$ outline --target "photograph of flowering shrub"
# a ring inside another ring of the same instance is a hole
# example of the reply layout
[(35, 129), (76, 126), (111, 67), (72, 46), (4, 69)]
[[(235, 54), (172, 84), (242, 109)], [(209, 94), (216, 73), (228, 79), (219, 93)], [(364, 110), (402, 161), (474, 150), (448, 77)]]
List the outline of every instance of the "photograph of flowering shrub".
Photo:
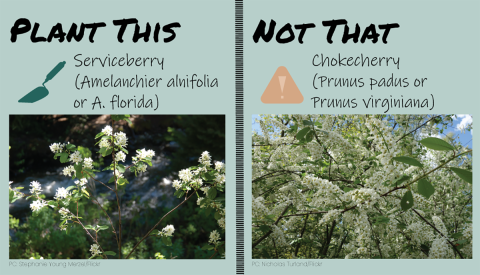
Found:
[(225, 116), (217, 115), (131, 115), (10, 115), (9, 245), (10, 259), (225, 259)]
[(253, 115), (252, 125), (252, 258), (257, 259), (472, 259), (472, 145), (473, 121), (471, 115)]

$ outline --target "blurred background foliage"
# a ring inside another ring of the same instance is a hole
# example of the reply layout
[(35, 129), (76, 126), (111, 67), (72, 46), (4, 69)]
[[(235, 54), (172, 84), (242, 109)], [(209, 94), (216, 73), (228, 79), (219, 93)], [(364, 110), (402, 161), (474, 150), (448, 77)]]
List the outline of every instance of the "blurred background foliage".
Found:
[[(140, 238), (144, 236), (172, 206), (177, 205), (181, 200), (174, 197), (171, 184), (156, 184), (159, 182), (168, 183), (177, 178), (178, 171), (197, 164), (202, 151), (209, 151), (214, 161), (225, 161), (225, 115), (131, 115), (131, 124), (124, 121), (115, 124), (115, 130), (127, 133), (129, 154), (126, 158), (130, 161), (136, 149), (146, 148), (155, 150), (157, 158), (161, 158), (165, 165), (150, 167), (158, 170), (147, 174), (154, 185), (146, 185), (134, 192), (122, 192), (122, 208), (128, 209), (122, 218), (123, 230), (123, 252), (128, 253)], [(11, 115), (9, 119), (10, 124), (9, 143), (10, 147), (9, 180), (27, 187), (22, 192), (29, 194), (28, 185), (31, 180), (47, 179), (50, 174), (59, 174), (65, 165), (54, 159), (48, 146), (55, 142), (69, 142), (82, 147), (84, 157), (90, 154), (98, 167), (102, 169), (110, 164), (111, 160), (101, 158), (94, 140), (95, 135), (108, 124), (112, 124), (109, 115)], [(15, 208), (16, 201), (10, 206), (9, 227), (10, 259), (46, 258), (61, 259), (89, 258), (91, 241), (82, 228), (74, 227), (66, 234), (58, 229), (60, 218), (58, 213), (47, 207), (34, 216), (29, 208)], [(132, 259), (210, 258), (214, 251), (204, 251), (200, 248), (207, 243), (210, 231), (219, 228), (212, 212), (208, 218), (204, 209), (199, 209), (194, 198), (169, 215), (160, 226), (159, 230), (168, 224), (174, 224), (175, 230), (172, 246), (167, 247), (158, 239), (150, 237), (135, 251)], [(82, 199), (79, 205), (79, 213), (84, 213), (84, 224), (108, 224), (102, 211), (92, 203)], [(97, 198), (103, 202), (103, 206), (108, 213), (115, 212), (117, 207), (114, 198), (107, 191), (97, 187)], [(117, 251), (115, 238), (111, 230), (103, 230), (101, 236), (101, 245), (112, 251)], [(158, 200), (144, 199), (152, 190), (152, 186), (167, 189), (155, 194), (164, 194)], [(71, 203), (71, 211), (77, 211)], [(225, 235), (221, 232), (223, 241)], [(220, 254), (213, 257), (220, 258)]]

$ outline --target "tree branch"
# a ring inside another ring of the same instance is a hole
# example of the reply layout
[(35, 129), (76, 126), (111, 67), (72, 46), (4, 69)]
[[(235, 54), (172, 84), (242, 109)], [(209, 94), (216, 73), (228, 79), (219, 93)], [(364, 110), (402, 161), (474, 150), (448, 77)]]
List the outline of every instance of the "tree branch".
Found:
[(132, 253), (133, 253), (140, 243), (147, 238), (150, 234), (163, 220), (163, 219), (171, 213), (178, 208), (192, 197), (196, 192), (196, 190), (193, 190), (193, 191), (190, 195), (174, 208), (164, 215), (157, 223), (133, 248), (131, 252), (127, 255), (126, 259), (128, 259)]

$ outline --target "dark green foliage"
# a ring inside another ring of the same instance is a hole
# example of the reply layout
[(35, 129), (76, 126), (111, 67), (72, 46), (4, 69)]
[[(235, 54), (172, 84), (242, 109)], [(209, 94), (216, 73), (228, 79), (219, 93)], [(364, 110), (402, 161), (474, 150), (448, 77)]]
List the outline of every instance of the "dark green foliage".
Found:
[(75, 227), (66, 234), (64, 231), (60, 231), (57, 226), (59, 223), (60, 218), (58, 213), (53, 213), (51, 209), (46, 207), (37, 214), (28, 218), (28, 222), (24, 223), (17, 228), (14, 239), (10, 240), (9, 259), (28, 259), (37, 253), (45, 258), (64, 259), (88, 258), (90, 253), (88, 251), (90, 247), (85, 232), (79, 227)]
[(184, 115), (176, 117), (175, 121), (179, 128), (171, 127), (168, 129), (169, 135), (166, 140), (174, 141), (179, 147), (176, 151), (172, 153), (171, 160), (170, 170), (176, 172), (187, 167), (193, 166), (198, 164), (198, 159), (202, 152), (209, 151), (213, 160), (222, 161), (225, 159), (225, 116), (221, 115), (213, 115), (197, 116)]

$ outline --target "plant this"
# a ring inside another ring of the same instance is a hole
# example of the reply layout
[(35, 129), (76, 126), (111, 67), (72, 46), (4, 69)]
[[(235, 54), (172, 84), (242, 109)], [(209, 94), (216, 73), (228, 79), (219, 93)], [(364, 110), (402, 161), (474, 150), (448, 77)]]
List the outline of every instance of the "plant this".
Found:
[[(120, 259), (130, 259), (135, 250), (144, 248), (147, 237), (160, 238), (164, 246), (172, 246), (172, 237), (176, 229), (174, 224), (168, 224), (159, 230), (163, 220), (170, 214), (192, 197), (197, 196), (197, 203), (200, 208), (205, 208), (208, 216), (212, 211), (220, 229), (209, 232), (210, 236), (209, 243), (204, 245), (202, 249), (211, 254), (211, 258), (217, 254), (224, 256), (225, 250), (225, 242), (221, 240), (221, 234), (225, 229), (225, 165), (221, 162), (212, 163), (209, 152), (203, 152), (198, 160), (199, 164), (179, 171), (178, 175), (179, 179), (173, 181), (173, 186), (176, 190), (174, 196), (185, 199), (162, 217), (158, 221), (145, 235), (135, 238), (136, 244), (128, 246), (123, 238), (126, 225), (122, 223), (122, 217), (121, 188), (130, 183), (123, 175), (128, 172), (137, 175), (146, 171), (147, 167), (152, 165), (152, 159), (155, 155), (154, 150), (138, 149), (130, 165), (124, 164), (129, 153), (126, 149), (128, 142), (126, 134), (120, 131), (114, 132), (114, 121), (124, 120), (130, 123), (129, 115), (111, 115), (112, 125), (106, 125), (101, 132), (97, 134), (95, 138), (99, 147), (98, 153), (104, 158), (111, 158), (111, 164), (104, 169), (111, 171), (112, 175), (108, 182), (103, 182), (97, 179), (96, 173), (100, 172), (93, 164), (92, 158), (85, 156), (82, 150), (73, 144), (67, 143), (53, 143), (50, 147), (53, 157), (66, 165), (63, 171), (64, 175), (73, 179), (74, 184), (66, 188), (62, 187), (58, 188), (53, 200), (47, 200), (42, 193), (42, 185), (36, 181), (31, 182), (30, 195), (21, 193), (20, 188), (13, 188), (9, 186), (9, 200), (11, 204), (19, 199), (24, 198), (31, 201), (30, 207), (34, 215), (42, 213), (51, 213), (50, 208), (59, 213), (62, 218), (57, 227), (67, 234), (74, 227), (83, 229), (90, 244), (91, 258), (108, 259), (108, 256), (114, 256)], [(108, 213), (88, 186), (88, 181), (105, 186), (116, 197), (116, 210), (112, 213)], [(101, 224), (84, 224), (81, 217), (90, 214), (86, 211), (79, 211), (79, 204), (89, 203), (96, 205), (104, 216), (100, 220), (106, 221)], [(104, 247), (110, 242), (102, 240), (101, 235), (106, 230), (113, 233), (117, 247)], [(150, 258), (165, 259), (163, 255), (157, 253)], [(116, 215), (114, 221), (111, 215)]]
[[(252, 258), (292, 258), (323, 259), (327, 258), (388, 259), (472, 259), (472, 149), (462, 146), (453, 133), (443, 134), (456, 117), (451, 115), (262, 115), (258, 122), (262, 133), (252, 133)], [(474, 124), (469, 124), (464, 130), (471, 130)]]

